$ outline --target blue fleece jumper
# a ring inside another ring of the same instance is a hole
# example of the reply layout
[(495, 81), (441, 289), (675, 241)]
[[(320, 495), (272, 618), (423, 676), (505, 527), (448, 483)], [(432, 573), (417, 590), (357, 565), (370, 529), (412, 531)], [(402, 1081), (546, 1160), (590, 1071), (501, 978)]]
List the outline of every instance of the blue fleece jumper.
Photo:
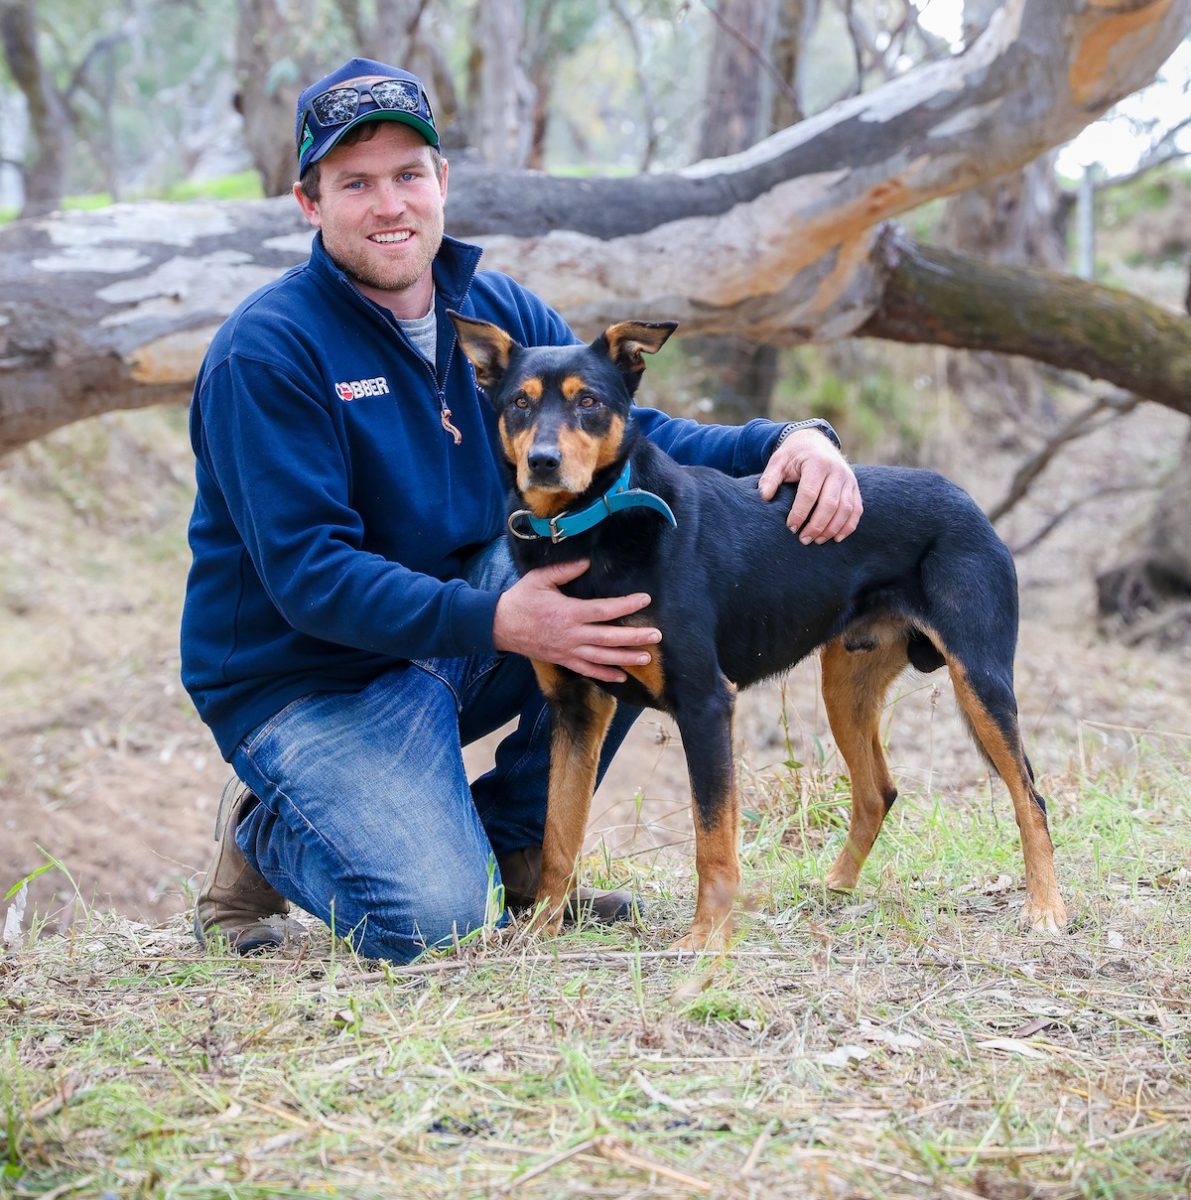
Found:
[[(190, 420), (198, 489), (189, 534), (193, 556), (181, 624), (182, 681), (227, 760), (244, 737), (292, 701), (309, 693), (356, 691), (406, 659), (493, 652), (493, 623), (499, 592), (473, 589), (458, 577), (466, 559), (504, 532), (508, 489), (494, 415), (444, 313), (449, 308), (497, 324), (522, 345), (573, 344), (576, 339), (560, 316), (503, 273), (476, 271), (481, 250), (447, 237), (433, 265), (439, 337), (434, 368), (413, 347), (390, 312), (362, 295), (333, 262), (316, 234), (310, 259), (246, 299), (216, 333), (196, 381)], [(708, 426), (640, 407), (635, 417), (644, 433), (677, 459), (741, 475), (762, 470), (782, 426), (758, 419), (740, 427)], [(442, 423), (443, 409), (463, 437), (458, 445)]]

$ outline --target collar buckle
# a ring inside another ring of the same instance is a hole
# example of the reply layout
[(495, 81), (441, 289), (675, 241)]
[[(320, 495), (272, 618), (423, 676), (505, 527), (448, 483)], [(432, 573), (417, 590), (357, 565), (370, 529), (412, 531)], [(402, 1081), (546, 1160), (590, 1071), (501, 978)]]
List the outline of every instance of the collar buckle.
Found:
[[(511, 534), (521, 540), (538, 540), (540, 535), (533, 531), (532, 524), (534, 517), (529, 509), (519, 509), (510, 514), (507, 520), (507, 526)], [(523, 531), (517, 527), (516, 523), (519, 518), (523, 518), (530, 523), (529, 531)]]

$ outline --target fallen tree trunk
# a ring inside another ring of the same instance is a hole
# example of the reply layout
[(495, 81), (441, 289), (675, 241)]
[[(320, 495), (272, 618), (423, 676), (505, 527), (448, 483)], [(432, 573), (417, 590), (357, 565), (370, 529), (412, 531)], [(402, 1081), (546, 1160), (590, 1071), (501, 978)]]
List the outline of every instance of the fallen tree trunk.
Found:
[[(555, 305), (584, 334), (629, 316), (678, 319), (686, 332), (742, 333), (778, 344), (840, 338), (900, 313), (899, 336), (907, 336), (913, 303), (924, 322), (916, 340), (941, 340), (961, 326), (953, 311), (930, 316), (920, 300), (909, 301), (910, 265), (935, 253), (881, 234), (885, 221), (930, 199), (998, 177), (1071, 137), (1120, 98), (1146, 83), (1191, 26), (1191, 0), (1122, 0), (1112, 7), (1078, 0), (1009, 0), (970, 52), (934, 63), (779, 133), (739, 156), (706, 162), (682, 173), (618, 179), (566, 179), (526, 172), (497, 172), (460, 161), (452, 166), (447, 230), (485, 245), (486, 265), (507, 270)], [(185, 400), (209, 336), (240, 299), (306, 255), (310, 234), (291, 199), (245, 203), (140, 204), (16, 223), (0, 232), (0, 453), (81, 417), (112, 409)], [(1087, 370), (1090, 356), (1056, 335), (1047, 360)], [(1139, 326), (1153, 319), (1122, 303), (1104, 319)], [(1161, 376), (1150, 373), (1155, 398), (1167, 403), (1182, 375)], [(1064, 280), (1054, 302), (1067, 303), (1078, 283)], [(964, 321), (974, 339), (979, 314), (971, 307)], [(1134, 358), (1128, 331), (1113, 343)], [(1012, 306), (1012, 287), (1027, 287), (1019, 275), (1000, 302)]]

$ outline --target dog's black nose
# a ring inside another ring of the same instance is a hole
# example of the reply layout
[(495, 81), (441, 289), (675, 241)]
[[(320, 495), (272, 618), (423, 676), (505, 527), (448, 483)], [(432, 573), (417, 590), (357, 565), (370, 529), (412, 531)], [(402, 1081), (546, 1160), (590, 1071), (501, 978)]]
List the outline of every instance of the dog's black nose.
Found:
[(537, 476), (542, 477), (553, 475), (558, 469), (561, 463), (561, 454), (557, 447), (541, 446), (536, 446), (529, 452), (527, 463), (532, 473)]

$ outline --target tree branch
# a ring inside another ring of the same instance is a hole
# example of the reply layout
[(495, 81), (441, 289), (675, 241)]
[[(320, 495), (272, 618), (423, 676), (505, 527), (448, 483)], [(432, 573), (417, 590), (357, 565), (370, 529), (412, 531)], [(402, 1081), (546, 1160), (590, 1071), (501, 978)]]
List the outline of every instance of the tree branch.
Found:
[[(1133, 410), (1141, 401), (1140, 397), (1120, 392), (1101, 395), (1072, 418), (1017, 470), (1004, 498), (988, 511), (989, 520), (995, 523), (1009, 512), (1025, 497), (1033, 483), (1064, 445), (1094, 432), (1108, 423)], [(1108, 421), (1093, 423), (1096, 417), (1106, 411), (1111, 411), (1112, 415)]]
[(1020, 355), (1056, 366), (1072, 368), (1191, 415), (1191, 318), (1125, 292), (1057, 273), (987, 262), (936, 247), (919, 245), (891, 226), (883, 235), (880, 253), (887, 271), (880, 300), (858, 334), (898, 341), (929, 342), (950, 347)]
[(127, 30), (122, 29), (99, 38), (89, 47), (84, 57), (73, 72), (68, 85), (64, 92), (64, 98), (68, 98), (75, 89), (85, 86), (87, 77), (97, 60), (103, 55), (111, 52), (117, 46), (128, 40), (129, 36)]
[(1094, 489), (1068, 503), (1043, 524), (1043, 526), (1023, 542), (1010, 546), (1011, 553), (1019, 557), (1031, 551), (1056, 529), (1059, 525), (1078, 510), (1090, 502), (1114, 495), (1127, 494), (1135, 494), (1140, 491), (1156, 490), (1155, 485), (1135, 485), (1126, 484)]
[(1102, 178), (1095, 178), (1094, 189), (1097, 193), (1108, 189), (1130, 184), (1148, 173), (1171, 162), (1188, 156), (1188, 152), (1179, 148), (1175, 143), (1179, 133), (1191, 126), (1191, 116), (1171, 128), (1145, 152), (1135, 168), (1128, 172)]
[(1191, 631), (1191, 602), (1184, 602), (1168, 610), (1163, 610), (1155, 614), (1144, 617), (1121, 636), (1125, 645), (1134, 646), (1147, 641), (1161, 641), (1168, 636), (1172, 645), (1184, 643), (1188, 632)]
[(855, 12), (854, 0), (840, 0), (841, 10), (849, 36), (849, 40), (852, 50), (852, 58), (855, 76), (851, 85), (842, 96), (858, 96), (862, 92), (866, 70), (865, 65), (865, 51), (868, 47), (868, 41), (863, 28)]

